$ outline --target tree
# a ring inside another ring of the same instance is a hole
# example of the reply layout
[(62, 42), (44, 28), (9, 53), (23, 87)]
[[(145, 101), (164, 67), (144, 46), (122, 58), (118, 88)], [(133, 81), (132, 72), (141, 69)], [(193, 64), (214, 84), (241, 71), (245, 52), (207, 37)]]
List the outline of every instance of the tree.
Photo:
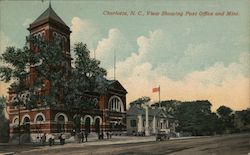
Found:
[(75, 68), (72, 69), (72, 73), (70, 78), (68, 82), (68, 86), (65, 90), (64, 95), (66, 96), (65, 99), (65, 103), (67, 107), (76, 107), (80, 110), (81, 109), (87, 109), (96, 108), (96, 105), (94, 103), (94, 98), (87, 97), (90, 93), (94, 93), (99, 95), (104, 93), (106, 91), (107, 87), (107, 81), (105, 78), (106, 74), (107, 74), (106, 70), (100, 67), (100, 61), (96, 60), (97, 59), (90, 58), (90, 52), (87, 48), (86, 44), (81, 43), (77, 43), (76, 45), (75, 43), (74, 51), (76, 56), (75, 61)]
[(224, 106), (220, 106), (217, 110), (217, 112), (220, 117), (219, 119), (221, 120), (223, 125), (225, 129), (229, 131), (229, 130), (233, 130), (234, 126), (234, 115), (232, 114), (233, 110), (231, 108)]
[(9, 138), (9, 125), (8, 121), (5, 116), (5, 112), (4, 111), (6, 107), (6, 99), (3, 95), (1, 98), (0, 96), (0, 143), (4, 142), (8, 142)]
[(151, 105), (153, 106), (157, 106), (158, 108), (161, 104), (161, 106), (166, 108), (166, 110), (169, 114), (174, 115), (178, 107), (181, 103), (180, 101), (174, 100), (164, 100), (166, 101), (161, 101), (159, 105), (159, 102), (157, 102), (153, 104)]
[[(76, 55), (75, 68), (72, 68), (70, 64), (71, 58), (68, 57), (63, 50), (62, 42), (58, 41), (47, 41), (43, 39), (37, 39), (30, 36), (27, 41), (32, 49), (26, 46), (22, 49), (17, 49), (13, 47), (8, 47), (6, 51), (3, 53), (1, 58), (7, 65), (0, 67), (1, 80), (8, 82), (12, 80), (11, 89), (16, 95), (13, 100), (13, 105), (25, 106), (30, 109), (36, 107), (36, 103), (41, 102), (45, 106), (56, 106), (60, 103), (64, 104), (67, 109), (72, 109), (72, 107), (79, 108), (94, 108), (95, 106), (92, 98), (88, 97), (88, 93), (93, 93), (100, 94), (104, 92), (106, 88), (105, 82), (106, 70), (100, 67), (100, 61), (90, 58), (88, 49), (85, 44), (81, 43), (75, 44), (74, 51)], [(35, 80), (31, 82), (28, 80), (32, 74), (35, 74)]]
[(141, 105), (146, 103), (150, 101), (151, 100), (150, 97), (144, 96), (142, 97), (137, 99), (131, 102), (130, 101), (130, 106), (138, 105), (141, 106)]
[(218, 113), (220, 117), (225, 118), (230, 116), (232, 112), (233, 112), (231, 108), (225, 106), (221, 106), (217, 109), (217, 113)]
[(216, 116), (215, 118), (214, 115), (211, 114), (211, 105), (212, 105), (209, 101), (205, 100), (201, 100), (203, 101), (199, 101), (185, 102), (181, 103), (178, 107), (175, 113), (175, 118), (179, 121), (179, 125), (177, 129), (177, 130), (187, 132), (192, 133), (192, 135), (208, 135), (212, 134), (213, 130), (214, 129), (210, 127), (215, 123), (209, 120), (212, 118), (216, 120)]
[(0, 58), (1, 58), (6, 65), (2, 65), (0, 68), (0, 76), (2, 81), (8, 82), (12, 80), (13, 81), (11, 85), (10, 85), (12, 92), (13, 90), (16, 94), (16, 95), (13, 100), (13, 105), (25, 104), (23, 103), (27, 102), (23, 100), (22, 96), (24, 93), (26, 89), (26, 87), (25, 83), (28, 73), (27, 69), (27, 65), (29, 57), (29, 54), (27, 46), (26, 46), (22, 49), (17, 49), (14, 47), (7, 47), (5, 52), (4, 52)]
[(235, 121), (234, 125), (235, 123), (235, 128), (239, 131), (250, 131), (250, 109), (245, 109), (247, 110), (236, 111), (235, 114)]

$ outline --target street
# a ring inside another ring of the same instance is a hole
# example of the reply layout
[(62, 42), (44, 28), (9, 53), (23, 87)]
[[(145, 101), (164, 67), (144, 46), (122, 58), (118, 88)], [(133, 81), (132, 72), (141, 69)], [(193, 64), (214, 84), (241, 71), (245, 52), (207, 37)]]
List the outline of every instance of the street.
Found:
[(250, 151), (250, 134), (237, 134), (233, 135), (226, 135), (222, 136), (206, 137), (187, 139), (176, 139), (168, 141), (155, 142), (155, 141), (144, 142), (123, 144), (98, 145), (98, 143), (102, 144), (102, 142), (77, 144), (73, 143), (62, 146), (59, 145), (51, 147), (48, 146), (36, 148), (20, 152), (17, 154), (27, 155), (42, 154), (57, 155), (61, 154), (66, 155), (66, 154), (77, 155), (87, 154), (96, 155), (128, 155), (162, 155), (167, 154), (178, 155), (195, 154), (224, 155), (247, 155)]

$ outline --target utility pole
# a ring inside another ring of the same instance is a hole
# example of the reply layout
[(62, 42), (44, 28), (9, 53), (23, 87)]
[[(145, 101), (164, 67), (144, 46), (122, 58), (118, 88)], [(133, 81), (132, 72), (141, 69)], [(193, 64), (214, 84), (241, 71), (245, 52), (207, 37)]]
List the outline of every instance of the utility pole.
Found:
[(161, 107), (161, 103), (160, 94), (161, 89), (160, 88), (160, 84), (159, 86), (159, 107)]
[(18, 142), (19, 146), (21, 143), (21, 138), (20, 140), (21, 134), (20, 121), (20, 103), (19, 101), (18, 108), (18, 135), (19, 139)]
[(116, 53), (114, 49), (114, 80), (116, 80)]

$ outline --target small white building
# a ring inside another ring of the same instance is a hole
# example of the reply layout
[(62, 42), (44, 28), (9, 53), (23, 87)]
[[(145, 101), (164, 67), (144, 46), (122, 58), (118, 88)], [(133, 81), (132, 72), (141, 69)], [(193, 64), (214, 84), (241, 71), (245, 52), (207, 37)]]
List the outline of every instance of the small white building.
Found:
[[(132, 135), (136, 135), (149, 132), (150, 135), (154, 135), (155, 134), (160, 130), (165, 130), (169, 132), (175, 132), (175, 122), (176, 122), (173, 116), (169, 115), (163, 108), (155, 107), (145, 107), (147, 106), (142, 107), (138, 105), (133, 105), (127, 112), (127, 133)], [(146, 118), (147, 113), (149, 113), (148, 114), (148, 118)], [(145, 109), (148, 108), (148, 112)], [(145, 121), (148, 120), (148, 123)], [(148, 127), (148, 131), (147, 129)]]

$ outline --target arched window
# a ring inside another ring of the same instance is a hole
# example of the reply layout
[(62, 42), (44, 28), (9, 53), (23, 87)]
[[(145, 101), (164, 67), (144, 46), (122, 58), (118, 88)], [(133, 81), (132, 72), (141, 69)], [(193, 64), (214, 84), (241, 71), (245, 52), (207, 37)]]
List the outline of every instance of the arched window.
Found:
[(64, 129), (65, 119), (63, 115), (59, 115), (61, 116), (58, 116), (57, 128), (57, 132), (59, 132), (59, 133), (64, 131)]
[(38, 35), (38, 40), (42, 40), (42, 36), (40, 32)]
[(18, 125), (19, 124), (19, 120), (18, 116), (15, 116), (13, 119), (12, 123), (15, 125)]
[(19, 122), (18, 118), (14, 118), (16, 119), (12, 122), (15, 124), (18, 124)]
[(30, 118), (26, 116), (23, 118), (23, 128), (25, 133), (30, 133)]
[(76, 133), (80, 133), (81, 127), (81, 119), (79, 115), (75, 115), (73, 118), (73, 129), (74, 129)]
[(109, 101), (108, 104), (109, 110), (112, 111), (124, 112), (124, 108), (122, 100), (117, 96), (112, 96)]
[(44, 114), (40, 112), (41, 113), (37, 113), (35, 116), (34, 122), (36, 123), (39, 122), (40, 123), (45, 121), (45, 115)]
[(56, 39), (57, 37), (57, 33), (55, 32), (53, 32), (53, 38)]
[(58, 133), (63, 132), (64, 132), (65, 124), (68, 120), (67, 116), (63, 113), (57, 113), (55, 117), (55, 119), (57, 126), (57, 131)]
[(95, 131), (96, 133), (100, 133), (101, 129), (102, 119), (100, 116), (95, 116), (94, 119)]
[(37, 121), (42, 122), (40, 121), (44, 121), (42, 116), (40, 115), (39, 115), (36, 120)]

